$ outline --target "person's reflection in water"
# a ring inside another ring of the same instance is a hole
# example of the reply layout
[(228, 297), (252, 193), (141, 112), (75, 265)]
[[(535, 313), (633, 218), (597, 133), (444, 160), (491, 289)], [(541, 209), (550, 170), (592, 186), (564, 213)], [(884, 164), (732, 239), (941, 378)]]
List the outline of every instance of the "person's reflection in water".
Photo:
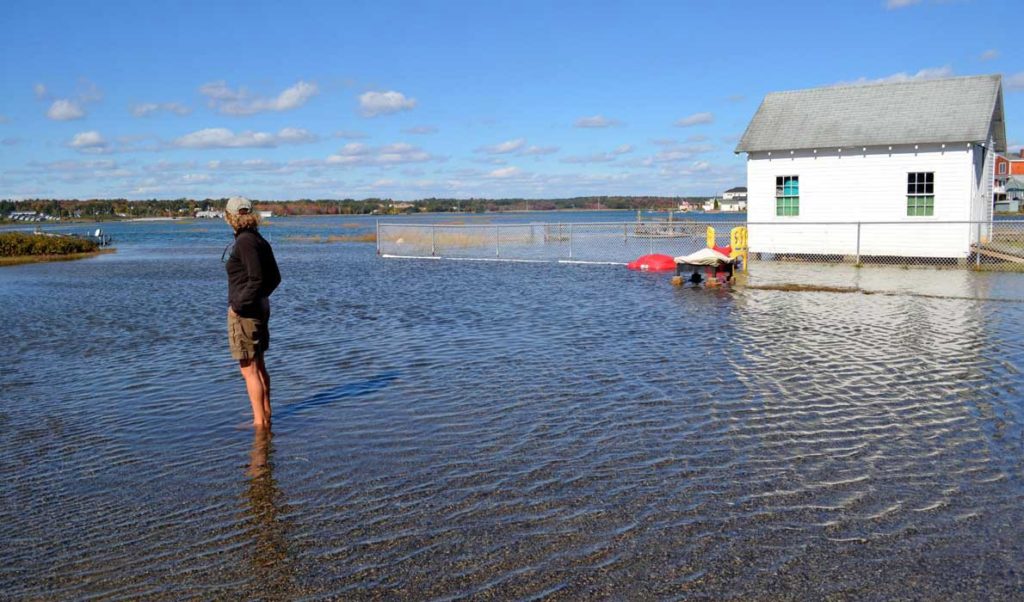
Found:
[(293, 588), (293, 573), (287, 545), (287, 524), (280, 516), (284, 501), (282, 493), (273, 477), (272, 450), (272, 434), (269, 429), (257, 429), (254, 434), (249, 466), (246, 474), (249, 478), (247, 517), (253, 539), (249, 552), (254, 572), (253, 584), (263, 597), (287, 597), (286, 593)]

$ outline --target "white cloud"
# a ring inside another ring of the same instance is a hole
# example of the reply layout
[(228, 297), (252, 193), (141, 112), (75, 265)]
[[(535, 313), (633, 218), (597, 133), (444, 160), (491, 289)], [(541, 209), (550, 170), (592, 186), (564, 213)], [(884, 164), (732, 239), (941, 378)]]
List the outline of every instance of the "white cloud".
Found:
[(590, 155), (570, 156), (561, 159), (562, 163), (573, 164), (607, 163), (606, 162), (615, 161), (617, 157), (610, 153), (604, 152), (606, 153), (598, 153)]
[(540, 146), (532, 145), (525, 148), (518, 154), (525, 156), (536, 156), (547, 155), (557, 153), (561, 148), (557, 146)]
[(947, 65), (942, 67), (924, 68), (913, 74), (905, 72), (901, 72), (880, 78), (872, 79), (862, 77), (852, 81), (844, 82), (839, 82), (836, 86), (853, 85), (864, 85), (884, 83), (893, 83), (911, 81), (925, 80), (949, 77), (954, 75), (953, 69)]
[(248, 96), (248, 92), (244, 87), (236, 91), (229, 88), (224, 80), (203, 84), (199, 89), (200, 94), (208, 97), (213, 100), (230, 101), (240, 100)]
[(291, 110), (303, 106), (308, 100), (319, 92), (317, 84), (301, 81), (284, 90), (275, 97), (268, 98), (253, 95), (250, 91), (243, 87), (236, 89), (230, 88), (224, 80), (203, 84), (198, 91), (209, 99), (209, 105), (220, 113), (235, 116), (250, 115), (265, 112), (279, 112)]
[(368, 134), (359, 131), (349, 130), (341, 130), (335, 132), (334, 135), (335, 138), (348, 139), (364, 139), (368, 137)]
[(1004, 82), (1007, 88), (1011, 90), (1024, 90), (1024, 72), (1018, 72), (1018, 73), (1011, 75), (1005, 77)]
[(562, 163), (577, 164), (600, 163), (611, 162), (617, 160), (619, 156), (633, 152), (634, 148), (631, 144), (624, 144), (617, 147), (612, 151), (580, 156), (570, 156), (562, 159)]
[(376, 147), (372, 147), (361, 143), (348, 143), (335, 154), (331, 155), (325, 160), (328, 165), (361, 166), (371, 165), (384, 166), (432, 161), (438, 158), (416, 146), (405, 143), (398, 143)]
[(982, 53), (979, 57), (980, 60), (985, 61), (993, 60), (999, 57), (1000, 55), (999, 51), (995, 49), (989, 49)]
[(405, 133), (415, 135), (424, 135), (433, 134), (438, 132), (438, 128), (433, 126), (417, 126), (408, 128), (401, 130)]
[(653, 156), (631, 160), (626, 165), (637, 167), (652, 167), (661, 166), (667, 164), (677, 164), (681, 162), (692, 160), (698, 155), (714, 151), (715, 147), (708, 144), (692, 144), (688, 145), (668, 144), (662, 144), (663, 149), (659, 151)]
[(524, 173), (518, 167), (510, 166), (511, 167), (499, 168), (488, 173), (487, 177), (492, 178), (498, 178), (500, 179), (514, 177)]
[(284, 144), (296, 144), (312, 142), (318, 140), (316, 136), (306, 130), (298, 128), (284, 128), (276, 134), (264, 132), (244, 131), (237, 134), (226, 128), (208, 128), (188, 134), (177, 139), (173, 142), (173, 146), (185, 148), (203, 149), (216, 148), (248, 148), (261, 147), (265, 148), (274, 147)]
[(710, 112), (698, 112), (678, 120), (674, 123), (678, 127), (690, 127), (703, 124), (711, 124), (714, 120), (714, 115)]
[(385, 92), (367, 92), (359, 96), (360, 109), (363, 116), (370, 117), (389, 114), (412, 109), (417, 105), (417, 100), (413, 98), (409, 98), (400, 92), (392, 91)]
[(526, 142), (525, 138), (518, 138), (498, 143), (498, 144), (479, 147), (473, 152), (491, 154), (505, 154), (517, 151), (525, 146)]
[[(74, 99), (70, 98), (57, 99), (51, 105), (46, 114), (51, 120), (63, 121), (79, 119), (86, 116), (84, 106), (89, 103), (97, 102), (103, 97), (102, 92), (95, 84), (83, 78), (79, 80)], [(37, 99), (49, 98), (49, 93), (47, 88), (44, 84), (38, 83), (33, 86)]]
[(907, 7), (921, 2), (921, 0), (887, 0), (886, 5), (887, 10), (893, 10)]
[(276, 175), (291, 174), (309, 167), (322, 166), (322, 162), (314, 160), (295, 160), (284, 163), (271, 161), (264, 159), (247, 159), (242, 161), (222, 160), (207, 161), (206, 168), (211, 171), (240, 173), (249, 172), (257, 172)]
[(192, 109), (179, 103), (172, 102), (166, 103), (142, 103), (134, 105), (131, 110), (132, 114), (137, 117), (144, 117), (162, 111), (175, 114), (179, 116), (184, 116), (190, 114)]
[(282, 128), (277, 135), (279, 142), (286, 143), (298, 144), (302, 143), (313, 142), (317, 140), (317, 136), (302, 128)]
[(608, 118), (602, 115), (596, 115), (579, 118), (575, 123), (574, 126), (578, 128), (605, 128), (619, 125), (621, 124), (618, 120)]
[(68, 144), (69, 147), (85, 152), (102, 152), (109, 144), (98, 131), (87, 131), (76, 134)]
[(80, 119), (85, 116), (85, 112), (78, 102), (65, 99), (59, 99), (53, 103), (47, 112), (47, 117), (53, 120), (62, 121)]

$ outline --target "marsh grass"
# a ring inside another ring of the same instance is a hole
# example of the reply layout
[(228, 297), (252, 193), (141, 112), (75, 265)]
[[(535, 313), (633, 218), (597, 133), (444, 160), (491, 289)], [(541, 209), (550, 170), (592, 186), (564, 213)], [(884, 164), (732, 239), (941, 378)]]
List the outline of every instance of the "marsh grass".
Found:
[(855, 287), (829, 286), (810, 285), (786, 283), (787, 284), (776, 284), (756, 285), (748, 284), (743, 287), (758, 290), (767, 290), (789, 292), (819, 292), (842, 293), (866, 293), (862, 289)]
[(285, 240), (292, 242), (320, 243), (356, 242), (363, 243), (376, 243), (376, 235), (373, 231), (368, 233), (345, 235), (329, 235), (325, 236), (313, 235), (294, 235), (285, 237)]
[(0, 233), (0, 257), (40, 256), (45, 255), (65, 255), (81, 253), (90, 253), (98, 250), (99, 244), (95, 241), (73, 236), (18, 232)]
[(536, 241), (527, 228), (502, 227), (499, 232), (497, 241), (494, 229), (479, 230), (457, 229), (445, 229), (440, 225), (436, 230), (424, 229), (413, 229), (393, 231), (388, 232), (388, 242), (400, 247), (448, 249), (457, 248), (493, 247), (497, 245), (528, 244)]
[(61, 261), (69, 261), (89, 258), (104, 254), (114, 253), (116, 249), (100, 249), (95, 251), (78, 253), (60, 254), (25, 255), (6, 257), (0, 257), (0, 267), (37, 263)]

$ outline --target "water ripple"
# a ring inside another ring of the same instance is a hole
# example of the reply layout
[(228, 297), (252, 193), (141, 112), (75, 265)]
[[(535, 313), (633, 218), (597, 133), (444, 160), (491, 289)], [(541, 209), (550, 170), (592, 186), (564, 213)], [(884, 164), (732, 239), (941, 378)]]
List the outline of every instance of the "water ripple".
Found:
[[(0, 272), (0, 326), (11, 350), (0, 373), (0, 544), (5, 549), (0, 588), (12, 598), (407, 598), (420, 599), (937, 598), (1012, 599), (1024, 589), (1024, 476), (1021, 305), (915, 296), (675, 289), (661, 276), (600, 267), (379, 260), (364, 245), (288, 243), (280, 232), (275, 245), (286, 281), (274, 299), (270, 356), (277, 419), (272, 439), (235, 427), (246, 420), (248, 403), (224, 342), (224, 283), (217, 245), (210, 241), (178, 254), (143, 249), (99, 261), (21, 267)], [(946, 288), (972, 284), (957, 277)]]

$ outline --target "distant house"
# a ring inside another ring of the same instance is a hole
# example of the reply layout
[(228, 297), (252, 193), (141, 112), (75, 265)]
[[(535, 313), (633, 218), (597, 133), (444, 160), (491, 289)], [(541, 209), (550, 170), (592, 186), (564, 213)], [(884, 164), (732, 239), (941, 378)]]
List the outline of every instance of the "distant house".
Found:
[(1005, 181), (1003, 186), (1004, 192), (1001, 199), (996, 200), (995, 205), (995, 211), (1015, 213), (1019, 212), (1021, 207), (1024, 202), (1024, 177), (1010, 178)]
[(739, 212), (746, 211), (747, 205), (747, 187), (734, 187), (724, 192), (719, 205), (720, 210), (724, 212)]
[(203, 210), (196, 211), (195, 216), (196, 218), (217, 219), (224, 219), (224, 212), (213, 209), (205, 209)]
[(723, 199), (719, 203), (719, 209), (723, 212), (741, 212), (746, 211), (747, 206), (747, 202), (745, 198)]
[[(855, 247), (868, 255), (966, 258), (979, 235), (985, 240), (989, 231), (961, 223), (941, 222), (990, 221), (992, 214), (995, 153), (1007, 150), (1000, 75), (992, 75), (865, 85), (849, 85), (767, 94), (734, 151), (747, 153), (749, 248), (754, 253), (850, 254)], [(822, 222), (891, 222), (887, 227), (859, 228), (828, 226)]]
[(702, 210), (703, 206), (703, 201), (688, 200), (684, 200), (679, 203), (678, 207), (678, 211), (684, 212)]
[(270, 218), (273, 216), (273, 212), (270, 210), (260, 210), (258, 212), (261, 219), (265, 219)]
[(723, 200), (728, 200), (739, 199), (746, 200), (747, 196), (747, 187), (735, 187), (728, 190), (723, 193)]
[(1024, 148), (1019, 151), (1018, 157), (1012, 157), (1008, 159), (1009, 165), (1009, 174), (1012, 176), (1024, 176)]
[(1016, 158), (997, 155), (995, 159), (994, 176), (994, 202), (996, 205), (996, 211), (1004, 211), (1000, 205), (1001, 202), (1014, 199), (1007, 197), (1007, 182), (1016, 175), (1020, 178), (1024, 178), (1024, 150), (1021, 150), (1019, 156)]

